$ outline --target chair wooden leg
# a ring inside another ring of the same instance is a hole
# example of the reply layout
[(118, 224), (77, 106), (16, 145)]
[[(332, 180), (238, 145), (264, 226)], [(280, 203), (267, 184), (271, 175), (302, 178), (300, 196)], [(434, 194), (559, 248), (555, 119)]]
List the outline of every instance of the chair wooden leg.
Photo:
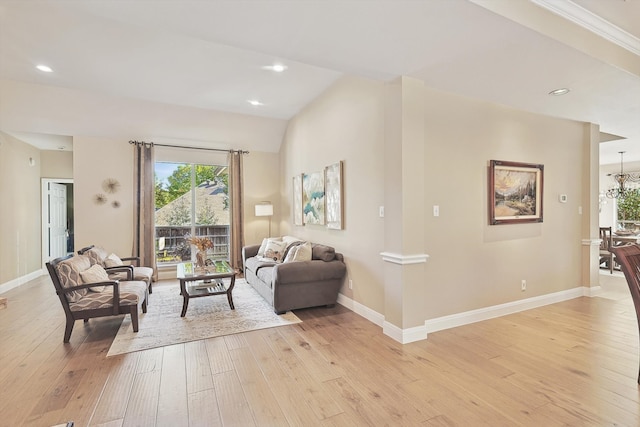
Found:
[(143, 313), (147, 313), (147, 307), (148, 297), (146, 298), (145, 299), (142, 304), (142, 309)]
[(133, 330), (134, 332), (138, 332), (139, 327), (138, 326), (138, 309), (137, 305), (132, 305), (131, 308), (130, 314), (132, 323)]
[(63, 341), (64, 343), (68, 343), (74, 326), (75, 320), (71, 318), (67, 317), (66, 322), (65, 331)]

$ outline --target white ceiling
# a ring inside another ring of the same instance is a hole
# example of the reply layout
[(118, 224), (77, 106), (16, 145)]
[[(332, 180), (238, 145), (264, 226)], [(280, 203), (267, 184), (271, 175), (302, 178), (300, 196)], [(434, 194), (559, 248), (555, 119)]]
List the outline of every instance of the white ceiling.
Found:
[[(495, 0), (308, 0), (304, 1), (146, 0), (112, 1), (107, 0), (27, 1), (0, 0), (0, 129), (44, 149), (58, 149), (60, 138), (47, 145), (45, 135), (82, 135), (110, 138), (141, 139), (190, 145), (232, 147), (277, 152), (288, 120), (342, 75), (351, 74), (386, 82), (402, 74), (420, 79), (430, 87), (538, 113), (600, 124), (601, 131), (627, 138), (602, 144), (601, 163), (619, 162), (617, 151), (626, 150), (625, 160), (640, 160), (640, 0), (540, 0), (499, 2)], [(567, 86), (572, 92), (562, 97), (549, 97), (548, 91)], [(602, 34), (603, 38), (576, 31), (576, 22)], [(281, 74), (263, 68), (278, 62), (288, 66)], [(33, 68), (42, 62), (55, 70), (47, 75)], [(544, 18), (542, 27), (524, 21), (538, 15)], [(612, 33), (626, 49), (604, 40)], [(602, 41), (613, 54), (607, 57), (599, 46)], [(252, 98), (265, 104), (257, 107), (246, 102)], [(562, 27), (558, 32), (554, 17)]]

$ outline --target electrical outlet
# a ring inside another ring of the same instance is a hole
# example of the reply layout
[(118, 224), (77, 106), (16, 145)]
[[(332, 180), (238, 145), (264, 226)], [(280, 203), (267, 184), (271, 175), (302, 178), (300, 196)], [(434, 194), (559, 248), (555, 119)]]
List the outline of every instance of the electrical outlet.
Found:
[(353, 283), (352, 279), (349, 279), (349, 289), (353, 289)]
[(521, 289), (522, 291), (526, 291), (526, 289), (527, 285), (526, 280), (522, 280), (521, 283)]

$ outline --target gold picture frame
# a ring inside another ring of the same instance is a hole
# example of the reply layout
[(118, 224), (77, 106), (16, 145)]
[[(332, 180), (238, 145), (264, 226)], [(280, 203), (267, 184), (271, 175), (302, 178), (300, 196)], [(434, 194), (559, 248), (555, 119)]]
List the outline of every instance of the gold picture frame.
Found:
[(489, 209), (489, 225), (524, 223), (536, 223), (543, 222), (543, 181), (544, 165), (536, 164), (494, 160), (490, 160), (488, 181)]

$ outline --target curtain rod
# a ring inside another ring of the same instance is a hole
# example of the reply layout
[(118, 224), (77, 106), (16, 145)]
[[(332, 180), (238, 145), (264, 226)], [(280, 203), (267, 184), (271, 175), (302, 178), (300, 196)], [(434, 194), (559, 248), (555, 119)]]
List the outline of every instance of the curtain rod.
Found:
[(141, 145), (145, 145), (165, 147), (172, 148), (181, 148), (186, 149), (201, 150), (223, 152), (234, 153), (249, 154), (249, 151), (243, 150), (223, 149), (209, 148), (203, 147), (181, 146), (165, 144), (161, 144), (150, 142), (152, 143), (147, 143), (143, 141), (129, 141), (130, 144)]

